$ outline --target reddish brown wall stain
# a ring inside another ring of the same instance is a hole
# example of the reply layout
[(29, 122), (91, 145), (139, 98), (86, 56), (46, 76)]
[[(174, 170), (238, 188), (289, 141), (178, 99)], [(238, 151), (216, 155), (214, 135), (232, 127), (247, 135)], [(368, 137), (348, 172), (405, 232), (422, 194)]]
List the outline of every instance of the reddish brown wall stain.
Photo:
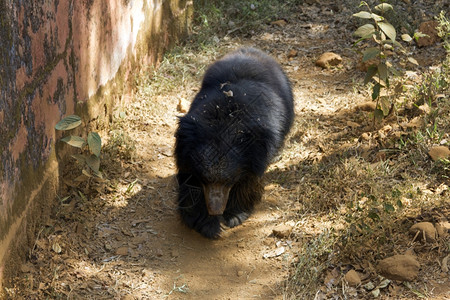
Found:
[[(0, 236), (0, 285), (6, 259), (15, 253), (20, 255), (20, 251), (10, 251), (21, 247), (25, 248), (35, 238), (33, 230), (41, 217), (45, 217), (58, 189), (41, 190), (47, 186), (57, 187), (58, 171), (55, 150), (55, 141), (58, 137), (53, 127), (63, 116), (74, 113), (81, 114), (85, 121), (106, 122), (114, 104), (111, 95), (126, 92), (128, 77), (134, 75), (139, 66), (155, 63), (166, 49), (186, 33), (191, 19), (192, 1), (174, 0), (135, 0), (131, 1), (117, 0), (56, 0), (52, 1), (40, 0), (29, 1), (15, 0), (0, 0)], [(28, 232), (21, 235), (22, 230)]]

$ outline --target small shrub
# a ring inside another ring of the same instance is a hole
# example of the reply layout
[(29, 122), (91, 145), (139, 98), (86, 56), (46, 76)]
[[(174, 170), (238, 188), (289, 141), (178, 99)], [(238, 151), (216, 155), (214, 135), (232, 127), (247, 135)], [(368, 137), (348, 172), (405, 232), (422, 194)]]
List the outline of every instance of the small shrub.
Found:
[[(81, 150), (81, 154), (77, 154), (71, 155), (83, 166), (82, 173), (89, 178), (94, 176), (102, 179), (102, 173), (100, 172), (100, 168), (101, 138), (97, 132), (89, 132), (86, 140), (79, 136), (69, 135), (61, 139), (61, 141), (66, 143)], [(69, 115), (55, 125), (56, 130), (64, 131), (71, 130), (81, 125), (81, 118), (76, 115)]]

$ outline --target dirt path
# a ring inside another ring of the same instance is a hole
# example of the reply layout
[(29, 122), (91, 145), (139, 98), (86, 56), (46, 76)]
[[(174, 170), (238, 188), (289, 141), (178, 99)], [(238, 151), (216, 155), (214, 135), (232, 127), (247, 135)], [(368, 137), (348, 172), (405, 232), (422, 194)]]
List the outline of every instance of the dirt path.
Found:
[[(336, 16), (326, 7), (304, 5), (297, 15), (290, 16), (287, 25), (264, 25), (265, 30), (250, 37), (235, 37), (220, 41), (219, 52), (223, 54), (241, 45), (251, 45), (261, 48), (277, 58), (292, 80), (296, 104), (296, 120), (281, 159), (272, 165), (267, 173), (264, 199), (255, 212), (242, 226), (226, 230), (219, 240), (207, 240), (181, 223), (176, 212), (176, 198), (175, 167), (172, 155), (178, 103), (180, 99), (192, 99), (200, 82), (189, 82), (173, 92), (148, 99), (139, 96), (139, 90), (132, 98), (131, 104), (116, 113), (117, 121), (102, 159), (102, 167), (109, 181), (94, 186), (95, 193), (74, 180), (70, 171), (66, 173), (67, 194), (62, 195), (62, 204), (42, 230), (10, 294), (29, 299), (166, 299), (283, 299), (286, 278), (303, 239), (274, 236), (273, 229), (280, 225), (287, 225), (307, 237), (315, 234), (332, 223), (332, 219), (319, 222), (312, 221), (312, 215), (296, 216), (298, 203), (296, 193), (300, 192), (301, 178), (290, 178), (289, 170), (293, 170), (303, 161), (317, 161), (356, 138), (348, 130), (348, 119), (346, 113), (368, 96), (355, 89), (353, 79), (361, 75), (356, 69), (357, 58), (351, 48), (350, 30), (343, 30), (339, 22), (348, 17), (346, 13)], [(324, 51), (337, 51), (345, 60), (339, 68), (324, 70), (314, 65), (315, 59)], [(191, 69), (201, 74), (201, 62), (213, 58), (199, 57), (199, 64)], [(297, 51), (296, 55), (287, 57), (291, 50)], [(291, 188), (289, 181), (296, 182), (298, 186)], [(346, 135), (345, 139), (331, 138)]]

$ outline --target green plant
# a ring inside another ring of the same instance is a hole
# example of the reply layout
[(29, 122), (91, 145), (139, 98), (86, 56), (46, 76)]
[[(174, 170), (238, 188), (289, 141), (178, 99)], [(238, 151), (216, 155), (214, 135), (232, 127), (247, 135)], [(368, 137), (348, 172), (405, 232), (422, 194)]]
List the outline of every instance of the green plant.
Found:
[(445, 12), (441, 10), (440, 15), (436, 17), (437, 22), (438, 20), (439, 25), (437, 26), (438, 34), (443, 40), (444, 42), (444, 47), (449, 54), (450, 50), (450, 20), (448, 20), (445, 16)]
[[(353, 34), (359, 38), (355, 43), (355, 45), (363, 41), (371, 41), (374, 46), (365, 48), (362, 52), (362, 62), (369, 65), (364, 80), (364, 84), (367, 84), (373, 80), (374, 84), (372, 88), (371, 100), (376, 100), (376, 107), (374, 113), (374, 120), (380, 120), (390, 114), (394, 107), (394, 99), (398, 94), (402, 92), (402, 85), (397, 85), (392, 94), (387, 93), (383, 94), (382, 89), (389, 91), (391, 74), (399, 74), (387, 57), (391, 55), (397, 55), (401, 54), (406, 55), (406, 51), (400, 43), (396, 41), (397, 35), (396, 29), (388, 21), (384, 16), (389, 10), (394, 10), (393, 6), (387, 3), (382, 3), (377, 5), (372, 9), (364, 0), (359, 4), (366, 7), (368, 11), (361, 11), (352, 15), (356, 17), (370, 22), (361, 26)], [(411, 42), (414, 39), (407, 34), (402, 34), (402, 39), (407, 42)], [(409, 62), (418, 65), (417, 61), (411, 57), (407, 57)], [(417, 32), (413, 35), (416, 39), (423, 35)]]
[[(102, 179), (102, 173), (100, 172), (100, 168), (101, 138), (97, 132), (88, 132), (87, 140), (79, 136), (69, 135), (61, 139), (61, 141), (66, 143), (81, 150), (81, 154), (77, 154), (71, 155), (83, 166), (82, 173), (89, 178), (94, 176)], [(81, 125), (81, 118), (76, 115), (69, 115), (58, 122), (55, 126), (56, 130), (64, 131), (71, 130)]]

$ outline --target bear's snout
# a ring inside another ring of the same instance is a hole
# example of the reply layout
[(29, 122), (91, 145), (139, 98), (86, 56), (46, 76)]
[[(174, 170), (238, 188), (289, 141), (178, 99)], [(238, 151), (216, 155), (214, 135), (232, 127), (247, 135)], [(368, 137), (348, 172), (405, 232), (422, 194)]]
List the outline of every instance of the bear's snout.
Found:
[(210, 183), (212, 184), (207, 184), (203, 186), (206, 203), (209, 215), (222, 215), (226, 207), (230, 190), (231, 188), (219, 183)]

